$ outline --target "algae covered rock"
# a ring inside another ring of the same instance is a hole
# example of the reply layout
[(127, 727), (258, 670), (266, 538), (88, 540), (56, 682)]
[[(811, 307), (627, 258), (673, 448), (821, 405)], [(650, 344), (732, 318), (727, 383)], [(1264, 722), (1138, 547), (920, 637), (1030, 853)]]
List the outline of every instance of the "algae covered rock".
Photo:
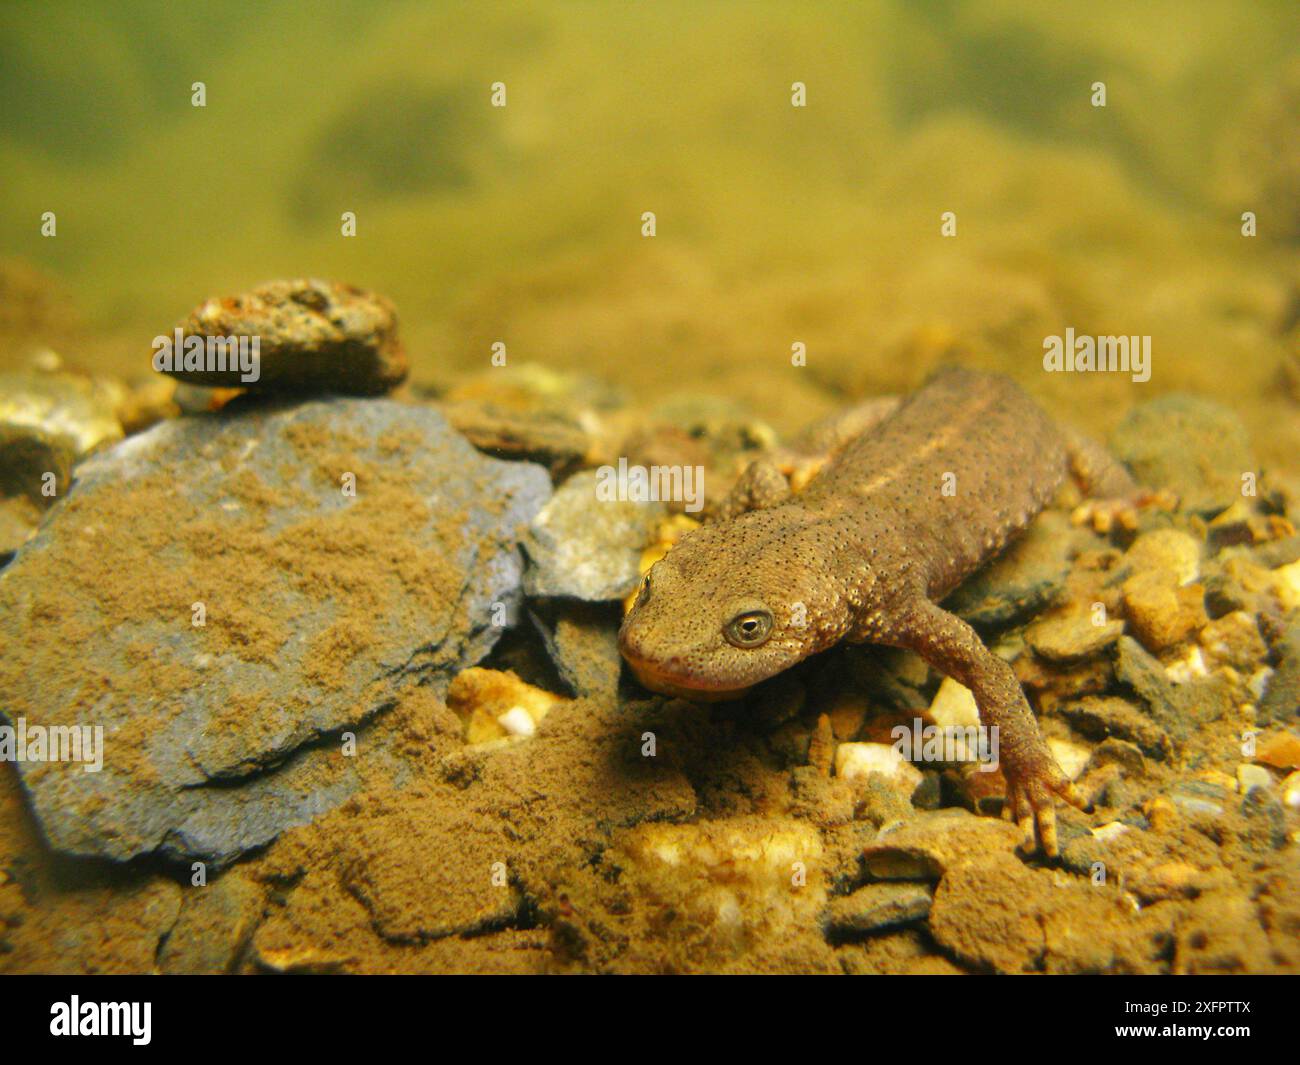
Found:
[(1115, 454), (1127, 464), (1139, 482), (1157, 489), (1170, 489), (1178, 495), (1182, 509), (1202, 514), (1217, 514), (1242, 497), (1243, 474), (1256, 473), (1258, 469), (1245, 428), (1236, 414), (1213, 401), (1177, 393), (1135, 407), (1111, 436), (1110, 444)]
[(153, 851), (222, 863), (335, 805), (359, 786), (344, 740), (393, 704), (400, 686), (415, 681), (443, 686), (452, 674), (480, 660), (518, 613), (522, 567), (516, 535), (550, 494), (549, 478), (539, 466), (499, 462), (476, 453), (435, 411), (387, 402), (341, 399), (168, 421), (82, 464), (75, 487), (0, 578), (0, 631), (7, 651), (0, 666), (0, 703), (9, 722), (27, 730), (74, 725), (87, 743), (102, 729), (102, 769), (90, 773), (78, 761), (20, 761), (17, 765), (50, 844), (62, 852), (122, 859)]

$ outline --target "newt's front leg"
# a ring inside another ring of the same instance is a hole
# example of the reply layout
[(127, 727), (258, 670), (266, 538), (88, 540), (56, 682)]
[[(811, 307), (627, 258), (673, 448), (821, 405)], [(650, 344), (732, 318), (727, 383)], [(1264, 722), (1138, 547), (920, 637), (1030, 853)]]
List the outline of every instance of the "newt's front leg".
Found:
[(1034, 848), (1035, 834), (1049, 857), (1059, 854), (1054, 803), (1058, 797), (1082, 809), (1087, 805), (1057, 764), (1045, 742), (1023, 692), (1010, 665), (987, 649), (971, 626), (920, 595), (906, 602), (887, 623), (887, 630), (873, 638), (914, 651), (934, 667), (967, 687), (974, 695), (984, 727), (998, 728), (999, 758), (1007, 786), (1006, 815), (1020, 824), (1026, 848)]

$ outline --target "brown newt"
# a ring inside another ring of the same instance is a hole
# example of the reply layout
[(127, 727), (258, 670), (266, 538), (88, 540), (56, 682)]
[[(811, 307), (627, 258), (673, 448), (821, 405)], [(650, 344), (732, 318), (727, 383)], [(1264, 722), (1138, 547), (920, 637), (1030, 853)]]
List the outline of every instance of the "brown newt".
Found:
[(1082, 799), (1054, 760), (1010, 665), (988, 650), (968, 624), (936, 604), (1022, 532), (1072, 472), (1094, 496), (1132, 498), (1136, 489), (1126, 471), (1098, 446), (1058, 426), (1011, 380), (1000, 375), (948, 368), (903, 402), (875, 402), (870, 420), (832, 454), (799, 492), (771, 461), (753, 464), (721, 509), (721, 519), (690, 532), (649, 570), (619, 633), (620, 649), (640, 681), (655, 690), (694, 699), (735, 698), (750, 687), (841, 641), (877, 643), (910, 649), (972, 691), (984, 725), (998, 727), (1001, 765), (1008, 786), (1006, 808), (1033, 846), (1035, 831), (1047, 854), (1057, 853), (1055, 799), (1082, 806)]

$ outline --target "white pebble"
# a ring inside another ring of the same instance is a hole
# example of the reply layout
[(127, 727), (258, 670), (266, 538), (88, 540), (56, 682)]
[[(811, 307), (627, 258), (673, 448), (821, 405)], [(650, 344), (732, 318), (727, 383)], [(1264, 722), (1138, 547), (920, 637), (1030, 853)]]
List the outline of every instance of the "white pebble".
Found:
[(1282, 783), (1282, 801), (1290, 809), (1300, 811), (1300, 769), (1291, 773)]
[(930, 717), (940, 728), (978, 726), (980, 722), (976, 701), (971, 691), (950, 677), (944, 677), (930, 706)]
[(521, 706), (515, 706), (497, 718), (498, 723), (505, 729), (508, 734), (518, 736), (533, 736), (536, 731), (536, 723), (530, 714)]
[(840, 744), (836, 749), (835, 760), (836, 776), (846, 780), (865, 780), (873, 773), (878, 773), (906, 789), (909, 795), (922, 780), (922, 774), (893, 746), (877, 743), (852, 742)]

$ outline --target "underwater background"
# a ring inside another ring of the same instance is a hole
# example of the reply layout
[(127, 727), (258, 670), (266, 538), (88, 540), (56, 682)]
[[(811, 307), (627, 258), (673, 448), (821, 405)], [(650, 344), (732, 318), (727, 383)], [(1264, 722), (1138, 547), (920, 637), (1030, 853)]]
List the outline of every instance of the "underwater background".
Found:
[[(0, 14), (0, 164), (6, 177), (0, 248), (56, 280), (79, 313), (76, 329), (60, 315), (70, 364), (133, 378), (147, 374), (148, 342), (203, 300), (283, 276), (330, 276), (382, 292), (397, 303), (416, 385), (436, 386), (486, 364), (493, 341), (506, 342), (512, 361), (591, 370), (650, 400), (688, 389), (735, 397), (784, 430), (826, 411), (836, 397), (912, 388), (941, 360), (1009, 370), (1058, 412), (1106, 431), (1132, 400), (1175, 390), (1206, 392), (1236, 403), (1268, 461), (1293, 462), (1300, 436), (1279, 375), (1294, 349), (1300, 228), (1300, 10), (1294, 3), (923, 3), (401, 4), (6, 4)], [(1042, 375), (1042, 338), (1069, 325), (1080, 333), (1152, 335), (1153, 377), (1137, 389), (1121, 375)], [(786, 373), (792, 342), (807, 344), (807, 374)], [(941, 212), (956, 212), (958, 236), (940, 238)], [(1243, 238), (1240, 215), (1257, 211), (1259, 237)], [(341, 212), (356, 212), (357, 236), (340, 237)], [(58, 237), (41, 236), (41, 213), (57, 213)], [(488, 106), (493, 82), (505, 83), (507, 107)], [(791, 107), (792, 83), (806, 84), (807, 107)], [(656, 213), (656, 237), (640, 235), (644, 211)], [(191, 106), (193, 82), (205, 82), (206, 107)], [(1106, 84), (1106, 107), (1091, 106), (1096, 81)]]

